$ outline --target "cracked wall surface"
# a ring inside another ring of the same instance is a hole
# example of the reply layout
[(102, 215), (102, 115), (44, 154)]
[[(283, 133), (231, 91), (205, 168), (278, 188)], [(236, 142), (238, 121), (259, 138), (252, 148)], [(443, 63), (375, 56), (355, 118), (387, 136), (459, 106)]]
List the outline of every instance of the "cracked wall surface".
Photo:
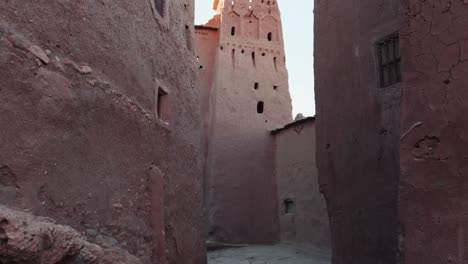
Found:
[[(202, 205), (201, 160), (197, 159), (200, 146), (200, 118), (195, 57), (188, 42), (193, 39), (193, 1), (170, 1), (163, 19), (152, 10), (152, 1), (142, 0), (132, 2), (103, 0), (93, 1), (40, 0), (32, 2), (4, 1), (0, 10), (0, 197), (1, 203), (55, 219), (58, 223), (71, 226), (98, 244), (122, 247), (146, 263), (162, 262), (167, 257), (167, 263), (202, 263), (206, 262), (202, 226)], [(162, 123), (155, 114), (156, 88), (161, 82), (169, 90), (170, 114), (169, 124)]]
[(395, 85), (384, 89), (380, 89), (375, 45), (379, 40), (399, 30), (398, 13), (399, 1), (395, 0), (386, 1), (364, 0), (341, 1), (335, 0), (315, 0), (315, 85), (317, 121), (317, 159), (320, 187), (326, 199), (330, 221), (334, 264), (394, 264), (397, 256), (397, 193), (399, 170), (399, 117), (400, 85)]
[(401, 170), (399, 201), (401, 263), (468, 263), (467, 220), (465, 211), (467, 207), (466, 199), (468, 166), (466, 160), (468, 156), (467, 145), (468, 118), (465, 114), (468, 82), (468, 3), (462, 0), (428, 1), (401, 0), (401, 42), (403, 78), (401, 110), (401, 130), (406, 136), (402, 138), (400, 148), (401, 156), (400, 160)]

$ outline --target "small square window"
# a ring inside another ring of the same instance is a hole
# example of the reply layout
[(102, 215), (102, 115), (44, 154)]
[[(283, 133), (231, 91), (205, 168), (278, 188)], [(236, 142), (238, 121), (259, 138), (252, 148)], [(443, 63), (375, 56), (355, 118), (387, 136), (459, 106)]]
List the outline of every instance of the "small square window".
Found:
[(384, 88), (401, 82), (401, 61), (399, 45), (399, 37), (398, 33), (395, 33), (377, 42), (376, 46), (378, 59), (379, 76), (380, 82), (380, 87)]
[(158, 88), (157, 97), (157, 115), (159, 119), (165, 123), (169, 123), (169, 98), (168, 93), (160, 87)]
[(294, 214), (296, 209), (295, 206), (295, 202), (291, 199), (286, 199), (283, 201), (284, 205), (284, 213), (287, 214)]

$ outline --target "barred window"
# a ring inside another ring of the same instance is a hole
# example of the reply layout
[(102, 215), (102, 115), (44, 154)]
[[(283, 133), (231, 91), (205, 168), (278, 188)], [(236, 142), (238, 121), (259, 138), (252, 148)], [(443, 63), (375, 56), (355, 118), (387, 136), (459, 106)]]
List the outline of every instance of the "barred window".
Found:
[(379, 67), (380, 87), (384, 88), (401, 82), (401, 61), (399, 45), (399, 37), (398, 33), (395, 33), (377, 42), (377, 51)]
[(158, 13), (163, 17), (164, 17), (165, 13), (165, 5), (166, 0), (154, 0), (155, 2), (155, 7)]

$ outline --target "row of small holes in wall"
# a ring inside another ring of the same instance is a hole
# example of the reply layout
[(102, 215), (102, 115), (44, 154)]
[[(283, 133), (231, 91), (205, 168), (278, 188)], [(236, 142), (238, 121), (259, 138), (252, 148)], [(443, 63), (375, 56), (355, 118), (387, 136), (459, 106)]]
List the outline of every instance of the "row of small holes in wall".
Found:
[[(255, 52), (252, 52), (251, 54), (252, 60), (252, 62), (255, 68), (256, 65), (256, 59)], [(274, 57), (273, 60), (275, 71), (277, 71), (277, 57)], [(232, 49), (232, 58), (234, 64), (234, 61), (235, 49)], [(241, 53), (244, 54), (245, 52), (245, 50), (242, 50)], [(262, 53), (262, 56), (266, 56), (266, 53)], [(220, 49), (222, 50), (224, 49), (221, 45)]]
[[(262, 4), (266, 2), (268, 5), (275, 5), (275, 1), (269, 1), (261, 0), (261, 2)], [(236, 1), (234, 0), (231, 1), (232, 6), (234, 6)], [(253, 2), (253, 0), (248, 0), (251, 5)], [(251, 8), (251, 6), (248, 7)]]
[[(268, 32), (270, 33), (267, 33), (267, 39), (268, 41), (272, 41), (273, 39), (273, 37), (272, 32)], [(237, 27), (233, 26), (231, 28), (231, 36), (235, 36), (236, 32), (236, 28)]]
[[(260, 85), (259, 84), (258, 82), (255, 82), (254, 87), (255, 90), (258, 90)], [(275, 91), (278, 90), (279, 87), (276, 85), (274, 85), (273, 88)]]

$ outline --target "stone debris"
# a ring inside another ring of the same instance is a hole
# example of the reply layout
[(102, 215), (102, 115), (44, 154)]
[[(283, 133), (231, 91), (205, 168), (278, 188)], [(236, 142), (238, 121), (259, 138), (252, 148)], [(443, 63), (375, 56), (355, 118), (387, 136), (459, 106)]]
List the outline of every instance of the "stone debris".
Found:
[(36, 217), (23, 212), (12, 210), (4, 206), (0, 206), (0, 263), (10, 263), (67, 264), (75, 263), (90, 264), (141, 264), (140, 260), (134, 256), (130, 255), (127, 251), (114, 247), (117, 242), (108, 243), (109, 249), (104, 249), (98, 245), (89, 243), (76, 231), (70, 227), (55, 224), (51, 219)]
[(83, 74), (89, 74), (93, 72), (92, 68), (86, 65), (79, 65), (73, 61), (69, 59), (64, 59), (63, 61), (65, 65), (69, 65), (70, 66), (80, 73)]
[(47, 64), (50, 62), (50, 59), (46, 53), (39, 47), (35, 45), (33, 45), (29, 47), (28, 50), (44, 63)]

